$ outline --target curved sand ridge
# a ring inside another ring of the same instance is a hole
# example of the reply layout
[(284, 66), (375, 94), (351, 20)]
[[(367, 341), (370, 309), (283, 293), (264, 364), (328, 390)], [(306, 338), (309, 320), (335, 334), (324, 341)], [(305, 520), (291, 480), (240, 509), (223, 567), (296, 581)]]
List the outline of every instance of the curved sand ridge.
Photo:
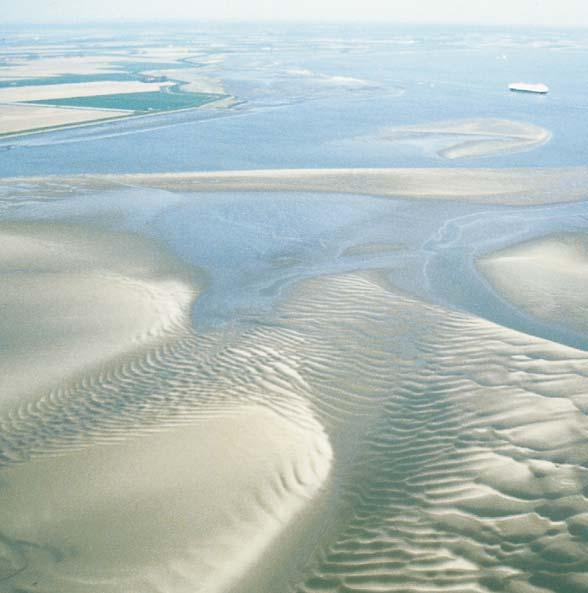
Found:
[[(2, 504), (0, 508), (0, 588), (7, 593), (34, 591), (49, 593), (156, 591), (222, 591), (241, 575), (294, 517), (317, 495), (330, 470), (331, 451), (328, 439), (306, 403), (281, 375), (302, 390), (305, 386), (286, 362), (277, 361), (253, 384), (230, 390), (230, 374), (225, 372), (213, 389), (200, 391), (192, 373), (207, 378), (206, 364), (199, 362), (187, 311), (195, 293), (184, 270), (140, 238), (70, 226), (13, 223), (0, 228), (3, 318), (1, 324), (9, 358), (2, 356), (4, 390), (11, 396), (0, 408), (0, 452)], [(290, 402), (277, 413), (263, 403), (274, 389)], [(263, 346), (241, 355), (263, 361)], [(234, 370), (245, 379), (247, 365)], [(47, 383), (60, 386), (45, 392)]]
[[(377, 274), (352, 274), (311, 279), (298, 285), (268, 323), (198, 335), (188, 333), (172, 342), (52, 393), (52, 397), (3, 421), (4, 480), (9, 486), (0, 511), (0, 525), (11, 527), (3, 537), (4, 563), (17, 573), (2, 582), (6, 592), (33, 590), (33, 578), (41, 591), (234, 591), (264, 593), (288, 590), (320, 592), (428, 591), (534, 593), (580, 591), (587, 587), (588, 464), (588, 354), (405, 296)], [(217, 565), (240, 566), (232, 552), (250, 552), (250, 539), (260, 515), (275, 523), (276, 495), (288, 509), (319, 492), (331, 462), (330, 447), (334, 451), (328, 489), (322, 494), (322, 512), (309, 523), (293, 549), (281, 538), (286, 551), (273, 550), (267, 563), (257, 561), (254, 579), (228, 588)], [(196, 533), (176, 521), (171, 510), (188, 504), (174, 481), (187, 482), (192, 467), (202, 494), (188, 500), (198, 512)], [(76, 489), (63, 488), (63, 481), (82, 471), (93, 478)], [(37, 459), (12, 467), (8, 459), (25, 459), (32, 453)], [(35, 456), (48, 449), (62, 452), (58, 457)], [(225, 478), (238, 487), (236, 495), (227, 492)], [(210, 531), (201, 526), (205, 516), (212, 517)], [(99, 479), (115, 475), (114, 484)], [(105, 536), (100, 525), (112, 527)], [(200, 450), (211, 439), (211, 450)], [(35, 484), (47, 482), (44, 492)]]
[(485, 157), (531, 150), (548, 142), (551, 138), (551, 134), (548, 130), (529, 123), (502, 119), (480, 118), (412, 125), (387, 130), (382, 137), (387, 141), (415, 143), (425, 149), (434, 151), (438, 156), (449, 159)]
[(176, 192), (259, 191), (348, 193), (401, 198), (411, 198), (476, 202), (480, 203), (514, 205), (532, 205), (585, 200), (587, 193), (588, 167), (567, 168), (470, 169), (464, 168), (314, 169), (293, 169), (147, 174), (61, 176), (36, 178), (0, 178), (0, 204), (14, 204), (16, 200), (33, 196), (38, 199), (67, 195), (75, 191), (115, 190), (121, 187), (146, 187)]
[(588, 292), (588, 235), (569, 233), (549, 236), (515, 245), (481, 258), (477, 262), (477, 267), (489, 280), (494, 288), (516, 306), (543, 320), (580, 332), (588, 332), (588, 303), (586, 299)]

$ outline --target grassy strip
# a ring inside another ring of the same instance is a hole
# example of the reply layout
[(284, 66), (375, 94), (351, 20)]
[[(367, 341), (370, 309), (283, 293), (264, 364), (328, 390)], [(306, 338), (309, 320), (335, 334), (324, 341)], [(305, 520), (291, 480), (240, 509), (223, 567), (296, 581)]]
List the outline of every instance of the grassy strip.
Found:
[(71, 97), (58, 99), (29, 101), (28, 103), (35, 104), (103, 109), (109, 109), (126, 110), (139, 112), (160, 111), (169, 111), (197, 107), (223, 98), (227, 95), (207, 93), (187, 93), (163, 91), (127, 93), (81, 97)]

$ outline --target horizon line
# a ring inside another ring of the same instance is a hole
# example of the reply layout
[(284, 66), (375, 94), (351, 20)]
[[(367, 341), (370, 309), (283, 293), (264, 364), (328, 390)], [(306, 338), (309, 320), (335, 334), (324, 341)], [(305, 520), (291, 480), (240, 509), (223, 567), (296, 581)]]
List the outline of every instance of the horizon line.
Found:
[[(556, 23), (552, 24), (511, 22), (481, 23), (474, 21), (434, 21), (388, 20), (340, 18), (328, 19), (302, 17), (289, 19), (263, 18), (224, 17), (190, 18), (185, 17), (163, 18), (150, 17), (143, 19), (107, 17), (109, 18), (96, 18), (36, 20), (26, 20), (18, 19), (8, 20), (3, 23), (3, 28), (19, 26), (97, 26), (155, 25), (163, 26), (168, 25), (176, 25), (187, 26), (197, 24), (237, 24), (250, 25), (254, 24), (299, 25), (324, 25), (379, 26), (383, 27), (388, 26), (433, 28), (444, 27), (475, 27), (481, 29), (499, 29), (507, 27), (523, 29), (556, 30), (560, 29), (573, 30), (588, 30), (588, 24), (574, 24)], [(0, 37), (2, 32), (0, 28)]]

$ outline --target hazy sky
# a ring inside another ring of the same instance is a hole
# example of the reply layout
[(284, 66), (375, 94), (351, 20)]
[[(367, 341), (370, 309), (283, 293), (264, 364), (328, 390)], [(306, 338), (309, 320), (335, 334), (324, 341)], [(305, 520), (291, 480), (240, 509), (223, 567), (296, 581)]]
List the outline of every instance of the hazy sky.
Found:
[(306, 20), (353, 20), (435, 23), (464, 22), (468, 23), (588, 26), (588, 0), (229, 0), (0, 0), (3, 21), (25, 20), (46, 21), (61, 21), (129, 19), (143, 20), (167, 18), (171, 19)]

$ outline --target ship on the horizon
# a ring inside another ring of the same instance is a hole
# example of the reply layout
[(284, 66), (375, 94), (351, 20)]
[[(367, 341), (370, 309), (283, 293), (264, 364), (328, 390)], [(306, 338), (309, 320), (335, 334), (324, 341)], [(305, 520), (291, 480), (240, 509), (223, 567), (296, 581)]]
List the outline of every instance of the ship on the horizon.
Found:
[(540, 83), (530, 83), (518, 82), (509, 84), (509, 89), (514, 92), (521, 92), (542, 94), (546, 94), (549, 92), (549, 88), (546, 84)]

